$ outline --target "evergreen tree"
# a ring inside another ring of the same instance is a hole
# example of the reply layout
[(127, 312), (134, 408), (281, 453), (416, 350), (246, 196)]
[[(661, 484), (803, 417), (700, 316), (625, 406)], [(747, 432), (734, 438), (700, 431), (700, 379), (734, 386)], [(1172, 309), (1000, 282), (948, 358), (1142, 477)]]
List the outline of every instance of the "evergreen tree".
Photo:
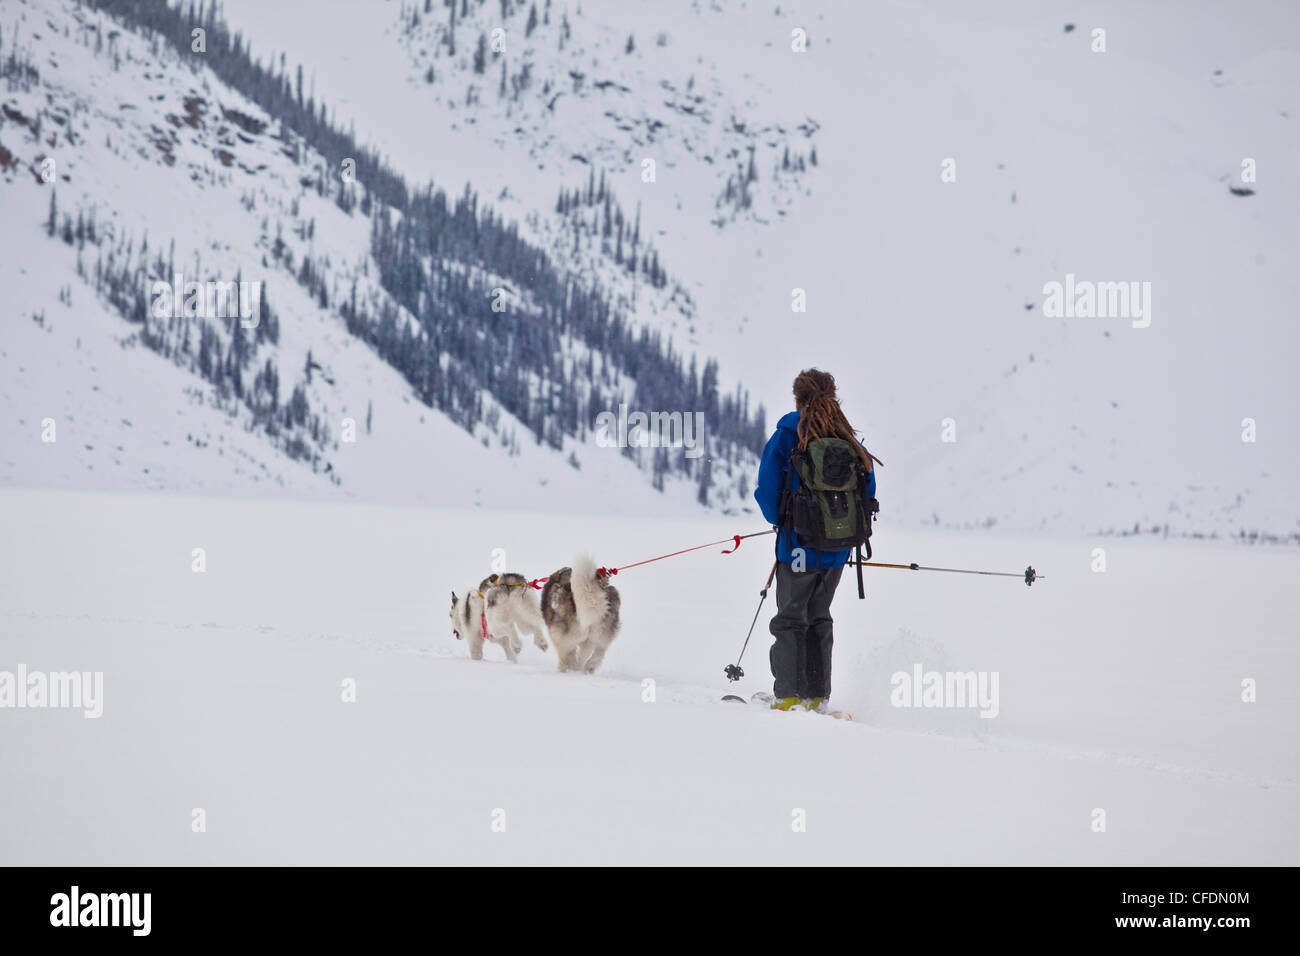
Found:
[(712, 420), (718, 413), (718, 369), (717, 360), (709, 359), (706, 363), (702, 374), (700, 392), (700, 410), (704, 412), (707, 420)]
[(664, 446), (656, 449), (653, 459), (652, 486), (658, 491), (663, 492), (665, 487), (665, 478), (669, 468), (668, 451)]
[(709, 506), (709, 493), (713, 485), (712, 470), (712, 460), (707, 453), (707, 441), (705, 445), (706, 453), (702, 459), (697, 495), (697, 499), (700, 505)]
[(487, 42), (484, 34), (480, 33), (473, 59), (473, 68), (475, 73), (481, 75), (485, 72), (487, 57)]

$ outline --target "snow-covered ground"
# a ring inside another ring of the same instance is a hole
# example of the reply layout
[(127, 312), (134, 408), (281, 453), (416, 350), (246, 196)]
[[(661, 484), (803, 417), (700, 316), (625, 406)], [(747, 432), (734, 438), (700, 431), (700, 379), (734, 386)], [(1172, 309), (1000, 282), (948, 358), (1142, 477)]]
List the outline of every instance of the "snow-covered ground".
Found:
[[(569, 562), (579, 546), (616, 565), (752, 529), (717, 521), (574, 520), (561, 516), (162, 496), (0, 491), (0, 669), (103, 671), (103, 716), (91, 720), (72, 710), (0, 711), (0, 818), (0, 858), (10, 863), (77, 864), (216, 863), (1293, 864), (1300, 860), (1300, 697), (1295, 690), (1296, 555), (1227, 547), (1065, 539), (1037, 540), (881, 529), (876, 559), (1016, 570), (1031, 562), (1048, 577), (1029, 589), (1016, 580), (872, 569), (865, 603), (846, 579), (836, 603), (835, 698), (855, 723), (721, 703), (724, 664), (734, 660), (770, 563), (765, 539), (745, 542), (735, 555), (699, 551), (619, 574), (625, 627), (597, 676), (557, 675), (553, 657), (528, 645), (516, 666), (491, 647), (484, 662), (471, 662), (446, 622), (450, 590), (475, 583), (502, 547), (507, 566), (534, 577)], [(890, 707), (891, 674), (914, 666), (999, 673), (999, 715)], [(765, 686), (768, 602), (746, 656), (742, 694)], [(192, 572), (192, 549), (205, 548), (207, 572)], [(1092, 572), (1095, 546), (1106, 547), (1106, 572)], [(1242, 702), (1244, 679), (1257, 681), (1258, 702)], [(355, 680), (356, 702), (342, 702), (344, 680)], [(206, 832), (192, 831), (194, 809), (205, 811)], [(1094, 810), (1106, 811), (1106, 832), (1093, 832)], [(793, 832), (796, 810), (805, 811), (806, 832)]]

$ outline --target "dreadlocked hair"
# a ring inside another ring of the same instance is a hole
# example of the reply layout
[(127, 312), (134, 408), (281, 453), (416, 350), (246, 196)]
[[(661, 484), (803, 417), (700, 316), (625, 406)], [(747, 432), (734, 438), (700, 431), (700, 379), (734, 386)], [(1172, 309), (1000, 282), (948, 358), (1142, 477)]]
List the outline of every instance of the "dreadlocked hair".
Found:
[(798, 449), (805, 452), (810, 441), (821, 438), (836, 437), (849, 441), (856, 450), (866, 474), (873, 472), (873, 462), (883, 465), (882, 461), (869, 453), (859, 440), (856, 432), (845, 417), (836, 395), (836, 385), (833, 376), (829, 373), (814, 368), (802, 371), (794, 381), (793, 394), (800, 417), (797, 429)]

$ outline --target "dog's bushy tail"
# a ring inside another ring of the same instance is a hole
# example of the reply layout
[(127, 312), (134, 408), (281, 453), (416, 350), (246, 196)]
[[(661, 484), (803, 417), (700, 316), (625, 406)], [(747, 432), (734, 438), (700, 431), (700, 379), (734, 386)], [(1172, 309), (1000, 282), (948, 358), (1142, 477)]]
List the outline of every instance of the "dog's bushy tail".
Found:
[(598, 623), (604, 618), (608, 610), (608, 601), (605, 590), (597, 576), (594, 560), (586, 554), (578, 556), (573, 565), (571, 579), (571, 586), (577, 618), (580, 626), (585, 629)]

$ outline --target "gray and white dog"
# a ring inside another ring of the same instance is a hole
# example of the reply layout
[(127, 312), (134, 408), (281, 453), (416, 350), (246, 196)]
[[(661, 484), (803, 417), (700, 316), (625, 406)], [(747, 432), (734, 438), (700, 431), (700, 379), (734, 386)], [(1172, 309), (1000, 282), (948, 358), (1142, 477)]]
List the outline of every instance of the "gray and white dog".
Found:
[(552, 574), (544, 586), (541, 599), (542, 613), (558, 655), (560, 671), (581, 670), (589, 675), (599, 667), (620, 626), (620, 594), (605, 575), (598, 575), (592, 558), (580, 556), (571, 568), (565, 567)]
[(517, 573), (492, 574), (482, 581), (477, 589), (472, 589), (459, 598), (453, 590), (450, 617), (455, 636), (468, 642), (471, 660), (483, 659), (483, 644), (488, 641), (501, 644), (509, 661), (515, 661), (523, 645), (517, 632), (530, 633), (536, 646), (543, 652), (548, 650), (544, 620), (527, 579)]

